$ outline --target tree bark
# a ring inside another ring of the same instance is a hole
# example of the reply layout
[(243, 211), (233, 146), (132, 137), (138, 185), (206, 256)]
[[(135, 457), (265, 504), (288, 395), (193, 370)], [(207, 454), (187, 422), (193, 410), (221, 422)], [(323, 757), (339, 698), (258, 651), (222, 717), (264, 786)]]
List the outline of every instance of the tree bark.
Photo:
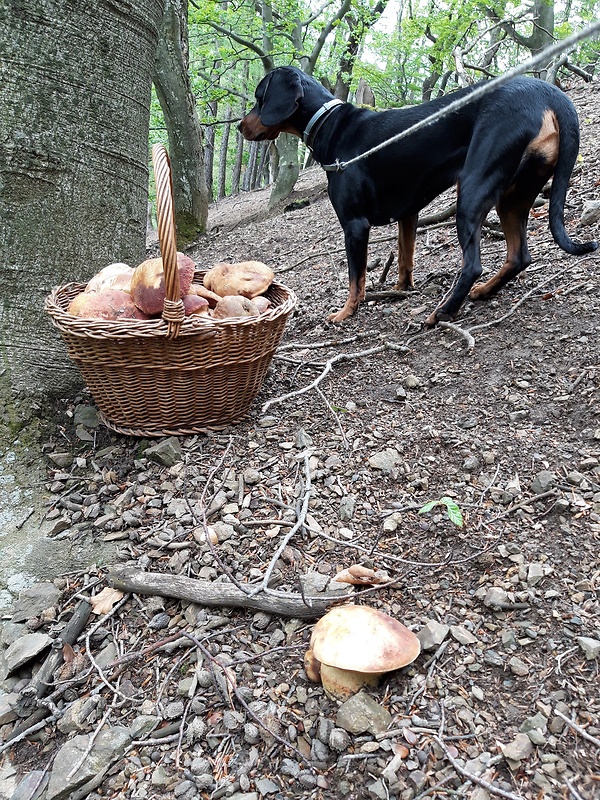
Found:
[(5, 404), (19, 395), (69, 392), (82, 381), (68, 361), (65, 350), (43, 311), (44, 299), (53, 286), (76, 280), (84, 282), (103, 266), (118, 260), (136, 265), (145, 255), (148, 172), (148, 136), (153, 60), (163, 8), (162, 0), (124, 0), (120, 3), (91, 4), (45, 0), (14, 0), (0, 4), (0, 220), (0, 275), (3, 283), (0, 307), (0, 397)]
[(227, 121), (223, 127), (220, 149), (218, 180), (217, 196), (219, 200), (226, 196), (227, 162), (228, 151), (231, 126), (230, 120), (232, 116), (232, 108), (228, 105), (226, 115)]
[(277, 177), (270, 195), (268, 207), (270, 209), (289, 196), (293, 189), (299, 174), (298, 151), (298, 138), (290, 134), (283, 133), (278, 136), (277, 143), (277, 148), (279, 157), (278, 172)]
[(154, 73), (154, 84), (163, 113), (167, 130), (172, 171), (175, 217), (178, 239), (182, 244), (192, 240), (205, 231), (208, 214), (208, 192), (205, 178), (202, 133), (188, 71), (188, 43), (187, 20), (188, 5), (187, 0), (166, 0), (165, 11), (156, 57)]

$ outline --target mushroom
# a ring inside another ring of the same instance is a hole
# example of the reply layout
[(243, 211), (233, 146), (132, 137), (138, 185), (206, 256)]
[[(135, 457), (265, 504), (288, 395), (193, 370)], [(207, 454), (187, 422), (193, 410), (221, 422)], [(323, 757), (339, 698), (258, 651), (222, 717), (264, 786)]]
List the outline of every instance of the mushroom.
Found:
[(123, 318), (148, 319), (148, 316), (135, 305), (129, 293), (115, 289), (106, 289), (96, 292), (89, 292), (85, 291), (77, 295), (70, 303), (67, 309), (68, 313), (74, 316), (84, 318), (95, 318), (107, 320), (115, 320)]
[(236, 263), (220, 263), (207, 272), (204, 276), (203, 282), (205, 287), (215, 293), (222, 296), (231, 295), (240, 295), (251, 299), (264, 293), (274, 280), (274, 273), (268, 266), (261, 262), (255, 261), (245, 261)]
[[(130, 291), (136, 305), (146, 314), (155, 315), (162, 313), (166, 294), (162, 258), (147, 259), (136, 267), (132, 275)], [(193, 280), (195, 269), (195, 264), (190, 258), (181, 252), (177, 252), (177, 264), (179, 275), (181, 299), (188, 294)]]
[(243, 317), (258, 316), (260, 312), (256, 306), (252, 301), (245, 297), (237, 295), (226, 295), (219, 300), (212, 312), (213, 317), (221, 319)]
[(86, 287), (85, 292), (98, 292), (107, 289), (114, 289), (129, 292), (130, 288), (131, 280), (134, 270), (133, 268), (124, 263), (113, 263), (103, 268), (91, 278)]
[(420, 640), (400, 622), (386, 614), (370, 607), (350, 604), (333, 608), (316, 623), (304, 661), (307, 677), (316, 682), (320, 679), (327, 694), (331, 699), (346, 700), (365, 686), (376, 685), (382, 674), (403, 667), (415, 660), (420, 652)]
[(194, 293), (191, 293), (183, 297), (184, 308), (186, 317), (197, 314), (207, 314), (209, 311), (209, 300)]

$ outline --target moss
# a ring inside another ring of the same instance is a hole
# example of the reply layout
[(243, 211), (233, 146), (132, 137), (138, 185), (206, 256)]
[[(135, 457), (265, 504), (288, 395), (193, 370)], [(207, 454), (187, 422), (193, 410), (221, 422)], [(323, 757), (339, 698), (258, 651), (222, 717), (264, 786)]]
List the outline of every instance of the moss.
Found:
[(197, 241), (198, 237), (205, 232), (205, 229), (191, 214), (179, 212), (176, 217), (177, 239), (178, 248), (182, 249), (191, 243)]

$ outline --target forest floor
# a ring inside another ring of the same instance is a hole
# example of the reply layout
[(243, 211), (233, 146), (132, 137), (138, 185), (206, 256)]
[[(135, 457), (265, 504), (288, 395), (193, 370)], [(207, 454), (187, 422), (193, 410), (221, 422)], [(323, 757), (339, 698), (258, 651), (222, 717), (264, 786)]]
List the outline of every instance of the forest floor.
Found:
[[(67, 651), (48, 725), (30, 739), (8, 748), (0, 788), (38, 780), (39, 789), (17, 797), (212, 798), (347, 798), (353, 800), (437, 797), (592, 798), (600, 792), (600, 256), (572, 257), (559, 250), (548, 232), (547, 205), (537, 208), (528, 225), (533, 265), (490, 302), (464, 305), (454, 327), (424, 331), (421, 324), (455, 279), (460, 257), (453, 221), (418, 233), (414, 291), (403, 300), (368, 300), (354, 317), (336, 328), (324, 320), (346, 300), (347, 280), (342, 233), (328, 200), (324, 175), (316, 168), (304, 172), (284, 210), (267, 211), (268, 189), (221, 201), (211, 208), (209, 234), (189, 252), (202, 270), (220, 261), (262, 260), (298, 295), (298, 305), (247, 421), (219, 432), (180, 438), (181, 456), (169, 467), (147, 449), (156, 443), (118, 436), (95, 424), (87, 395), (61, 403), (60, 433), (49, 435), (49, 511), (57, 536), (118, 542), (120, 562), (153, 572), (259, 585), (270, 568), (272, 589), (310, 593), (325, 588), (340, 569), (361, 563), (386, 582), (355, 599), (395, 616), (422, 638), (423, 652), (411, 666), (385, 676), (379, 685), (342, 706), (304, 675), (303, 660), (313, 622), (245, 608), (210, 608), (161, 597), (125, 595)], [(583, 206), (600, 196), (600, 84), (570, 89), (581, 119), (582, 145), (566, 208), (567, 231), (577, 240), (600, 239), (600, 224), (580, 225)], [(81, 599), (107, 586), (107, 568), (99, 565), (82, 574), (57, 576), (53, 612), (36, 614), (28, 629), (55, 634)], [(372, 231), (369, 278), (372, 291), (395, 243), (393, 226)], [(2, 683), (13, 699), (0, 732), (6, 740), (16, 716), (27, 717), (19, 692), (29, 681), (24, 671)], [(490, 230), (482, 242), (484, 270), (495, 271), (503, 260), (504, 241)], [(24, 631), (17, 619), (5, 621), (2, 642), (18, 641)], [(106, 725), (114, 742), (104, 763), (97, 751)], [(446, 209), (454, 197), (449, 191), (424, 213)], [(217, 544), (206, 542), (205, 511)], [(277, 547), (293, 531), (277, 558)]]

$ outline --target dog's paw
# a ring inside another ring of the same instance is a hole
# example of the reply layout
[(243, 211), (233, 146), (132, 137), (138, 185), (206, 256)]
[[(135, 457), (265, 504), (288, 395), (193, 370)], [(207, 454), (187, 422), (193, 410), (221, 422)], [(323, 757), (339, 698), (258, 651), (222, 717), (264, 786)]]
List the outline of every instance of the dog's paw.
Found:
[(351, 315), (344, 312), (344, 309), (341, 309), (340, 311), (332, 313), (327, 317), (327, 321), (334, 323), (340, 323), (347, 319)]
[(438, 320), (437, 311), (433, 311), (426, 319), (423, 323), (423, 327), (427, 329), (431, 329), (437, 326)]
[(469, 299), (474, 301), (486, 299), (490, 296), (490, 290), (487, 284), (482, 282), (477, 284), (473, 286), (469, 293)]

